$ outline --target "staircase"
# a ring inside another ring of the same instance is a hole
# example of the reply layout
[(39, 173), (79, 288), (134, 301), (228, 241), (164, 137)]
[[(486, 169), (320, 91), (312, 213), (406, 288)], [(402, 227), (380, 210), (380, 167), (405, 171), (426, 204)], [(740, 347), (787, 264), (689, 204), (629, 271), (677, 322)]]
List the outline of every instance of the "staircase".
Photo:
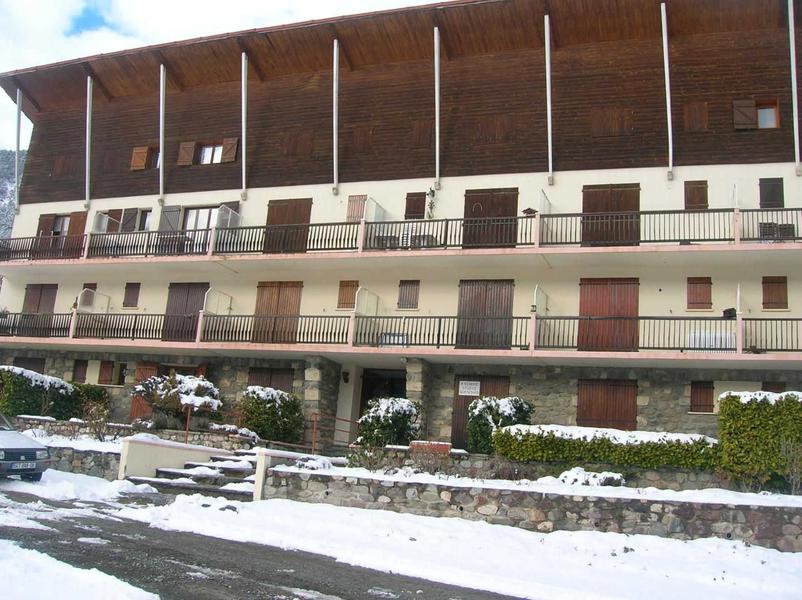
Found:
[(231, 500), (251, 501), (253, 497), (254, 483), (256, 476), (256, 452), (249, 450), (238, 450), (232, 455), (212, 456), (209, 462), (186, 462), (183, 469), (171, 468), (157, 468), (155, 477), (128, 477), (127, 479), (137, 484), (145, 483), (154, 487), (160, 492), (168, 494), (199, 494), (216, 497), (221, 496)]

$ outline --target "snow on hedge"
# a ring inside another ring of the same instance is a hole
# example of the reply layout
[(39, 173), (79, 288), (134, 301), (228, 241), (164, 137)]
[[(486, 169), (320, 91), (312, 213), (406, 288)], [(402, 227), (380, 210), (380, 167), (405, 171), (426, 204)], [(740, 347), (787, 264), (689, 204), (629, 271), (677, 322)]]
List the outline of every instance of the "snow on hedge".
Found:
[(388, 419), (395, 415), (404, 415), (412, 417), (416, 416), (418, 412), (417, 406), (411, 400), (404, 398), (378, 398), (371, 401), (367, 410), (358, 420), (359, 423), (368, 422), (375, 420), (383, 420)]
[(270, 387), (256, 386), (248, 386), (243, 395), (252, 399), (264, 401), (265, 403), (272, 404), (279, 406), (290, 397), (287, 392)]
[(52, 388), (63, 394), (70, 394), (74, 392), (74, 386), (60, 378), (41, 374), (35, 371), (30, 370), (14, 366), (4, 365), (0, 365), (0, 370), (10, 372), (28, 379), (32, 386), (48, 389)]
[(802, 392), (796, 391), (788, 391), (780, 393), (767, 392), (763, 391), (748, 392), (744, 391), (739, 392), (733, 391), (727, 391), (719, 395), (719, 400), (723, 400), (728, 397), (734, 397), (739, 399), (741, 403), (758, 402), (765, 402), (773, 404), (780, 400), (789, 398), (802, 401)]
[(251, 438), (257, 440), (261, 438), (253, 431), (247, 428), (238, 426), (231, 424), (224, 424), (210, 423), (208, 427), (209, 431), (234, 435)]
[(173, 373), (168, 376), (158, 376), (152, 377), (135, 386), (132, 390), (132, 396), (141, 396), (153, 400), (154, 396), (162, 400), (177, 399), (181, 407), (191, 406), (195, 412), (201, 408), (207, 408), (213, 411), (218, 410), (222, 402), (219, 398), (219, 390), (213, 383), (202, 377)]
[(588, 441), (601, 438), (607, 439), (616, 444), (668, 443), (669, 442), (690, 443), (704, 441), (711, 445), (717, 443), (716, 439), (699, 434), (672, 433), (664, 432), (638, 431), (627, 431), (609, 428), (600, 428), (573, 426), (546, 425), (514, 425), (505, 427), (501, 430), (510, 433), (520, 438), (526, 435), (546, 436), (551, 435), (564, 439), (578, 439)]

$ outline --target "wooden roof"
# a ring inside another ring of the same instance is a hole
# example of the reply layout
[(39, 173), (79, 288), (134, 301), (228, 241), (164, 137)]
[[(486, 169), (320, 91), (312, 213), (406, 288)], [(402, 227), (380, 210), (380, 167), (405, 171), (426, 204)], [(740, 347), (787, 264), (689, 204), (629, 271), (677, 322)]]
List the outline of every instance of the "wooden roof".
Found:
[[(169, 75), (168, 92), (239, 80), (241, 52), (247, 51), (251, 60), (250, 78), (271, 79), (297, 73), (310, 73), (332, 68), (332, 39), (340, 40), (342, 68), (350, 70), (378, 64), (431, 59), (433, 26), (440, 27), (442, 59), (451, 60), (474, 55), (543, 48), (543, 14), (551, 16), (553, 44), (557, 51), (563, 47), (620, 40), (660, 38), (660, 0), (455, 0), (437, 4), (238, 32), (111, 53), (0, 74), (0, 86), (14, 99), (19, 87), (25, 96), (23, 110), (33, 121), (42, 112), (81, 106), (85, 103), (86, 75), (95, 76), (97, 101), (158, 93), (158, 65), (166, 63)], [(721, 31), (741, 31), (786, 27), (786, 4), (784, 0), (667, 0), (670, 36), (679, 36)]]

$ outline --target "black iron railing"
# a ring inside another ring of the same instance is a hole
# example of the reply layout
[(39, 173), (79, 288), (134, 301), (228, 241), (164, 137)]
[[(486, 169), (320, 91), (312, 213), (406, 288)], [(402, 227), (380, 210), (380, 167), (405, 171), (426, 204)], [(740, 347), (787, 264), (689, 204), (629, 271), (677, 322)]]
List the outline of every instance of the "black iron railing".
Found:
[(357, 316), (355, 320), (356, 331), (354, 345), (359, 346), (382, 347), (404, 347), (421, 346), (489, 349), (525, 349), (529, 347), (528, 332), (529, 317), (470, 317), (448, 316)]
[(77, 259), (83, 256), (86, 235), (69, 235), (65, 236), (48, 236), (0, 239), (0, 261), (23, 260), (64, 259)]
[(364, 250), (399, 250), (460, 247), (464, 248), (501, 247), (510, 247), (534, 245), (535, 241), (534, 217), (504, 217), (473, 219), (449, 219), (370, 222), (365, 224)]
[(746, 209), (741, 211), (742, 230), (741, 237), (743, 241), (757, 241), (772, 242), (793, 241), (802, 239), (802, 208), (786, 208), (784, 209)]
[(250, 227), (222, 228), (217, 230), (214, 247), (214, 254), (236, 253), (295, 253), (313, 251), (355, 250), (358, 246), (359, 222), (340, 222), (338, 223), (328, 223), (277, 225)]
[(205, 315), (203, 323), (201, 340), (205, 342), (239, 342), (265, 344), (347, 344), (349, 340), (349, 316), (311, 316), (301, 315), (297, 316), (233, 315)]
[[(161, 314), (135, 313), (105, 314), (78, 313), (76, 317), (75, 338), (111, 339), (130, 339), (159, 340), (163, 339), (165, 320), (165, 315)], [(193, 341), (195, 333), (193, 329), (190, 336)]]
[(798, 351), (802, 351), (802, 319), (796, 318), (763, 318), (753, 319), (743, 319), (744, 335), (744, 352), (752, 353)]
[(536, 348), (547, 349), (576, 349), (586, 351), (621, 351), (656, 350), (735, 352), (737, 320), (711, 317), (579, 317), (575, 316), (557, 317), (540, 317), (536, 319)]
[(143, 231), (131, 232), (90, 234), (87, 254), (88, 258), (105, 257), (204, 255), (208, 252), (211, 229), (198, 229), (196, 230), (168, 231)]
[(29, 337), (69, 337), (71, 313), (47, 314), (17, 313), (0, 313), (0, 336)]

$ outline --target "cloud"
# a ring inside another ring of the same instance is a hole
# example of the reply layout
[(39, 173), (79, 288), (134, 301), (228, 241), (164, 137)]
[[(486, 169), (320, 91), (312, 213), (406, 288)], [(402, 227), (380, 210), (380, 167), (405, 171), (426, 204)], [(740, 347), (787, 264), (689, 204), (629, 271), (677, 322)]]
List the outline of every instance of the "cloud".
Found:
[[(0, 72), (146, 45), (235, 31), (427, 3), (431, 0), (271, 0), (267, 2), (248, 0), (129, 0), (39, 0), (32, 2), (17, 0), (0, 0)], [(0, 148), (14, 148), (16, 109), (14, 103), (4, 95), (0, 100)], [(30, 133), (30, 123), (25, 118), (21, 145), (26, 148)]]

